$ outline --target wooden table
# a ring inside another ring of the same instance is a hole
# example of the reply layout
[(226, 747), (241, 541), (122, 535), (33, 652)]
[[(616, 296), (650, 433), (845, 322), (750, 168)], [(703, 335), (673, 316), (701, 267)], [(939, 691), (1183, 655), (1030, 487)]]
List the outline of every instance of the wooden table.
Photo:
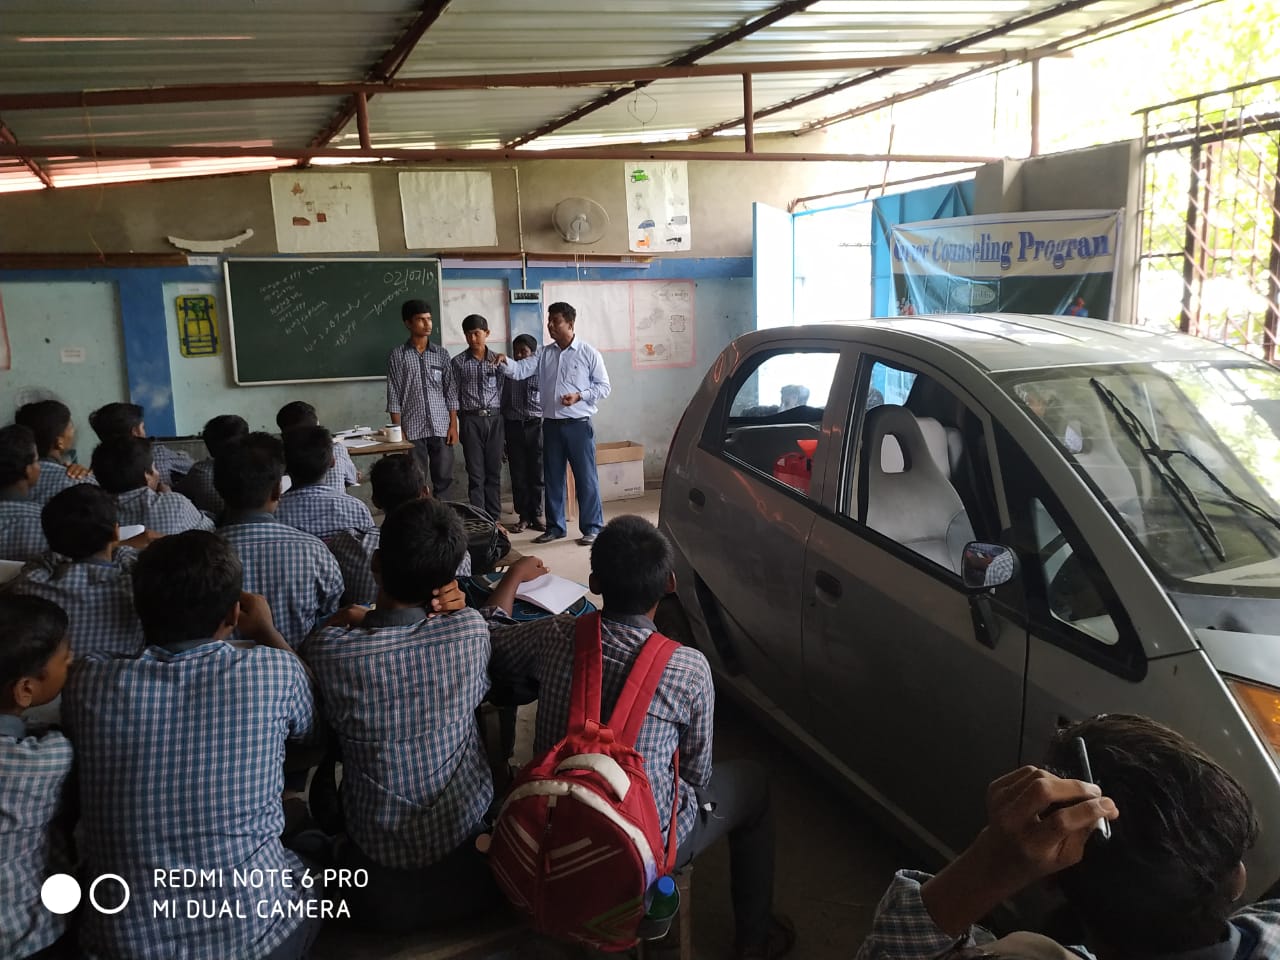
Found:
[(380, 442), (372, 445), (357, 447), (346, 446), (347, 451), (352, 457), (381, 455), (409, 451), (414, 449), (413, 443), (409, 441), (402, 441), (398, 442)]

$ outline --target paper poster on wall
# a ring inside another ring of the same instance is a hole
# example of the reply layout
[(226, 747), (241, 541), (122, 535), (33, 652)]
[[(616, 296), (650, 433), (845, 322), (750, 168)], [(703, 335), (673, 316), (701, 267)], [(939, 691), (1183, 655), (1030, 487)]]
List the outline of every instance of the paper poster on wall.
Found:
[(629, 249), (635, 253), (667, 250), (686, 251), (691, 249), (690, 216), (687, 163), (683, 161), (667, 162), (627, 162), (624, 166), (627, 202)]
[(278, 173), (272, 175), (270, 181), (278, 250), (283, 253), (378, 251), (379, 243), (374, 207), (371, 176), (360, 173)]
[(476, 314), (485, 317), (489, 328), (488, 344), (495, 350), (509, 351), (508, 294), (504, 283), (497, 281), (481, 285), (445, 284), (442, 291), (441, 337), (443, 346), (456, 353), (466, 346), (466, 339), (462, 331), (462, 322), (469, 315)]
[[(547, 306), (557, 302), (567, 302), (576, 309), (575, 331), (585, 341), (601, 351), (628, 351), (632, 350), (630, 285), (626, 282), (598, 281), (580, 282), (549, 282), (543, 284), (543, 304)], [(544, 328), (544, 343), (551, 343), (550, 337)]]
[(632, 281), (631, 285), (633, 326), (633, 366), (637, 369), (693, 365), (697, 353), (694, 326), (694, 283), (690, 281)]
[(409, 249), (437, 249), (463, 247), (489, 247), (498, 245), (495, 210), (491, 174), (487, 171), (422, 171), (399, 173), (399, 185), (406, 242)]

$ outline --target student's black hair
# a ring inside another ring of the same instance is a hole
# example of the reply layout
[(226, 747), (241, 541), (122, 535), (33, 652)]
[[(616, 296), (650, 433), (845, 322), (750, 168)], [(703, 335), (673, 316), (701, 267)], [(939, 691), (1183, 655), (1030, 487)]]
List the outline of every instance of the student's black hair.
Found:
[(323, 426), (295, 428), (284, 432), (283, 437), (286, 468), (295, 487), (314, 484), (320, 481), (333, 463), (333, 442), (330, 432)]
[(402, 322), (406, 322), (414, 316), (424, 313), (433, 314), (430, 304), (426, 301), (421, 299), (411, 299), (403, 303), (401, 309)]
[(122, 402), (113, 402), (100, 407), (89, 415), (89, 424), (101, 441), (114, 437), (131, 435), (133, 430), (144, 422), (144, 408), (137, 404)]
[(276, 423), (282, 433), (300, 427), (313, 427), (319, 424), (318, 418), (314, 406), (304, 401), (293, 401), (283, 406), (276, 415)]
[(431, 499), (409, 501), (387, 514), (381, 528), (379, 555), (382, 584), (387, 593), (400, 603), (429, 605), (433, 590), (453, 580), (467, 548), (467, 538), (460, 519), (450, 505)]
[(1246, 791), (1232, 775), (1180, 734), (1150, 719), (1113, 713), (1082, 721), (1059, 731), (1051, 744), (1046, 766), (1063, 776), (1080, 777), (1072, 740), (1084, 739), (1094, 780), (1121, 811), (1121, 818), (1111, 823), (1111, 839), (1091, 836), (1081, 862), (1056, 876), (1060, 888), (1094, 940), (1122, 954), (1143, 956), (1190, 951), (1218, 942), (1233, 909), (1231, 884), (1237, 867), (1258, 836), (1258, 823)]
[(462, 322), (462, 330), (464, 334), (476, 330), (482, 330), (489, 333), (489, 328), (486, 317), (476, 314), (471, 314), (464, 318)]
[(520, 334), (514, 338), (512, 345), (513, 351), (516, 347), (523, 346), (528, 348), (531, 353), (536, 353), (538, 346), (536, 338), (528, 334)]
[(50, 549), (73, 560), (82, 560), (101, 551), (114, 541), (117, 528), (117, 507), (114, 497), (101, 487), (88, 483), (80, 483), (67, 488), (50, 499), (41, 511), (41, 524)]
[(566, 302), (556, 302), (549, 305), (548, 310), (548, 317), (555, 314), (560, 314), (572, 327), (576, 322), (576, 311), (574, 307)]
[(613, 613), (628, 615), (647, 614), (665, 596), (674, 561), (671, 545), (665, 536), (652, 524), (640, 516), (624, 515), (612, 519), (599, 534), (591, 550), (591, 573), (596, 579), (606, 609)]
[(385, 512), (389, 513), (404, 503), (421, 498), (426, 482), (424, 473), (412, 453), (390, 454), (377, 461), (370, 472), (373, 502)]
[(19, 424), (13, 424), (0, 428), (0, 489), (8, 488), (24, 479), (27, 469), (37, 458), (35, 438), (29, 428)]
[(235, 549), (225, 540), (211, 532), (193, 530), (159, 539), (141, 553), (133, 571), (134, 606), (142, 625), (147, 644), (167, 644), (212, 637), (239, 599), (243, 582), (243, 568)]
[(122, 494), (146, 485), (146, 474), (153, 467), (152, 444), (150, 439), (130, 436), (120, 436), (106, 439), (96, 447), (91, 457), (91, 468), (99, 485), (110, 494)]
[(11, 687), (23, 678), (41, 676), (68, 633), (68, 618), (62, 608), (51, 601), (40, 597), (5, 593), (0, 595), (0, 623), (4, 623), (4, 630), (0, 632), (0, 687), (4, 692), (6, 700)]
[(238, 415), (224, 414), (213, 417), (204, 425), (201, 437), (211, 457), (215, 459), (226, 454), (229, 448), (249, 433), (248, 425), (244, 418)]
[(285, 470), (285, 444), (279, 438), (264, 432), (248, 433), (214, 460), (214, 487), (229, 510), (257, 510), (267, 504), (276, 486), (280, 483)]
[(58, 439), (65, 432), (71, 421), (71, 414), (67, 405), (55, 400), (46, 400), (27, 404), (19, 408), (15, 416), (15, 422), (28, 428), (33, 434), (39, 457), (48, 457)]

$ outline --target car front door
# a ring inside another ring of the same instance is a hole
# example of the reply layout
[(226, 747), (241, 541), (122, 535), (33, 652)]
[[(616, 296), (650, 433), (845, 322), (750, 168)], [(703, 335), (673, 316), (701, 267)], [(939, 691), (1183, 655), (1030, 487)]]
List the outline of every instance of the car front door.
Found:
[(958, 575), (959, 554), (968, 540), (997, 541), (1007, 522), (987, 412), (952, 380), (924, 363), (885, 350), (861, 356), (850, 415), (847, 450), (841, 461), (828, 466), (829, 497), (810, 534), (803, 580), (807, 687), (812, 695), (815, 727), (858, 784), (942, 856), (963, 847), (983, 824), (985, 786), (1018, 764), (1027, 640), (1017, 581), (975, 600), (966, 592)]

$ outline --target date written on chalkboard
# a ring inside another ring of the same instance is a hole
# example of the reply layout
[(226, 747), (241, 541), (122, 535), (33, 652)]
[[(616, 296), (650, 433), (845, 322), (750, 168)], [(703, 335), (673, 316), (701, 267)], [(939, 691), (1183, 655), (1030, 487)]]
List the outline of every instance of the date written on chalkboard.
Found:
[(416, 283), (427, 283), (429, 275), (434, 281), (434, 272), (430, 272), (424, 267), (416, 267), (407, 269), (389, 270), (383, 274), (383, 282), (387, 284), (402, 285)]

